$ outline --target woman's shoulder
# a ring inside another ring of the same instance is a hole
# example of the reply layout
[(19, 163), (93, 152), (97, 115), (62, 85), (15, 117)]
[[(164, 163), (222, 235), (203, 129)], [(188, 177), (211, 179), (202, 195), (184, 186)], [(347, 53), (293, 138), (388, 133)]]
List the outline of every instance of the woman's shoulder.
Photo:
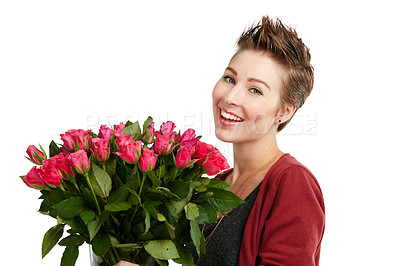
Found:
[(266, 177), (267, 181), (272, 189), (277, 190), (285, 190), (287, 189), (294, 190), (311, 189), (322, 201), (322, 192), (318, 182), (316, 178), (308, 168), (301, 163), (294, 157), (287, 153), (280, 158), (270, 170)]

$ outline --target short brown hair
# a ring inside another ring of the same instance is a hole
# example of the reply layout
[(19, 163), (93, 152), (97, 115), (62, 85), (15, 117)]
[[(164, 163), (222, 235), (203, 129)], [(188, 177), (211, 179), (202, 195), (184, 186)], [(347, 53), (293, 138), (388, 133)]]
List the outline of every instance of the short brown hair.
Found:
[[(309, 49), (298, 36), (296, 31), (292, 28), (283, 24), (278, 18), (274, 21), (267, 16), (264, 16), (261, 21), (253, 25), (242, 33), (237, 42), (238, 52), (245, 50), (252, 50), (264, 52), (273, 58), (279, 64), (284, 68), (284, 76), (282, 81), (281, 102), (283, 107), (286, 104), (293, 104), (296, 108), (295, 112), (302, 106), (312, 90), (314, 81), (314, 70), (310, 62), (311, 60)], [(278, 126), (278, 133), (287, 125), (291, 119)]]

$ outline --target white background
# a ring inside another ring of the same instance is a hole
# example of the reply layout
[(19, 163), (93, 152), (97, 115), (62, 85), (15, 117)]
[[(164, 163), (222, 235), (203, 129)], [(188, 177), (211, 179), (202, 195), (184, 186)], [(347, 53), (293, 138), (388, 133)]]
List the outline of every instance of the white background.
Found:
[[(322, 245), (320, 265), (400, 265), (399, 192), (399, 110), (397, 105), (399, 97), (399, 14), (394, 1), (239, 1), (139, 1), (40, 1), (9, 1), (0, 2), (1, 159), (0, 228), (1, 244), (1, 265), (59, 265), (62, 249), (57, 247), (42, 261), (40, 248), (43, 234), (55, 224), (55, 220), (37, 213), (39, 192), (25, 186), (18, 176), (26, 174), (32, 165), (23, 157), (29, 144), (48, 146), (51, 140), (60, 141), (59, 134), (73, 128), (93, 129), (96, 133), (101, 124), (112, 124), (129, 119), (142, 121), (151, 114), (156, 122), (173, 120), (181, 131), (191, 127), (204, 136), (203, 140), (216, 145), (232, 161), (231, 147), (214, 139), (211, 111), (211, 92), (235, 50), (234, 42), (246, 26), (267, 14), (276, 17), (296, 28), (303, 41), (310, 47), (316, 76), (314, 90), (304, 106), (279, 138), (280, 147), (294, 156), (315, 174), (324, 193), (326, 208), (326, 230)], [(83, 246), (77, 265), (88, 265), (88, 246)]]

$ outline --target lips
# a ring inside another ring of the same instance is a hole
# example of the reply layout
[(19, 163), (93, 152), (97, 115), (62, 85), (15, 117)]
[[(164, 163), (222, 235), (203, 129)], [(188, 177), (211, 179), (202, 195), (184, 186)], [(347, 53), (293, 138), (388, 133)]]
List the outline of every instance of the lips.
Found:
[(229, 123), (230, 124), (234, 123), (232, 124), (243, 122), (244, 120), (244, 119), (238, 116), (231, 112), (229, 112), (226, 110), (222, 108), (220, 108), (220, 116), (221, 120)]

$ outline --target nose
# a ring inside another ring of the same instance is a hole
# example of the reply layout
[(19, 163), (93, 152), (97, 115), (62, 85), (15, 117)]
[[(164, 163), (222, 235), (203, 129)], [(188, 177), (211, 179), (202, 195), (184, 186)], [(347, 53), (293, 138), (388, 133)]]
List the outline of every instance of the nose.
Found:
[(243, 94), (243, 88), (238, 84), (237, 84), (229, 90), (225, 96), (225, 100), (228, 105), (240, 105)]

